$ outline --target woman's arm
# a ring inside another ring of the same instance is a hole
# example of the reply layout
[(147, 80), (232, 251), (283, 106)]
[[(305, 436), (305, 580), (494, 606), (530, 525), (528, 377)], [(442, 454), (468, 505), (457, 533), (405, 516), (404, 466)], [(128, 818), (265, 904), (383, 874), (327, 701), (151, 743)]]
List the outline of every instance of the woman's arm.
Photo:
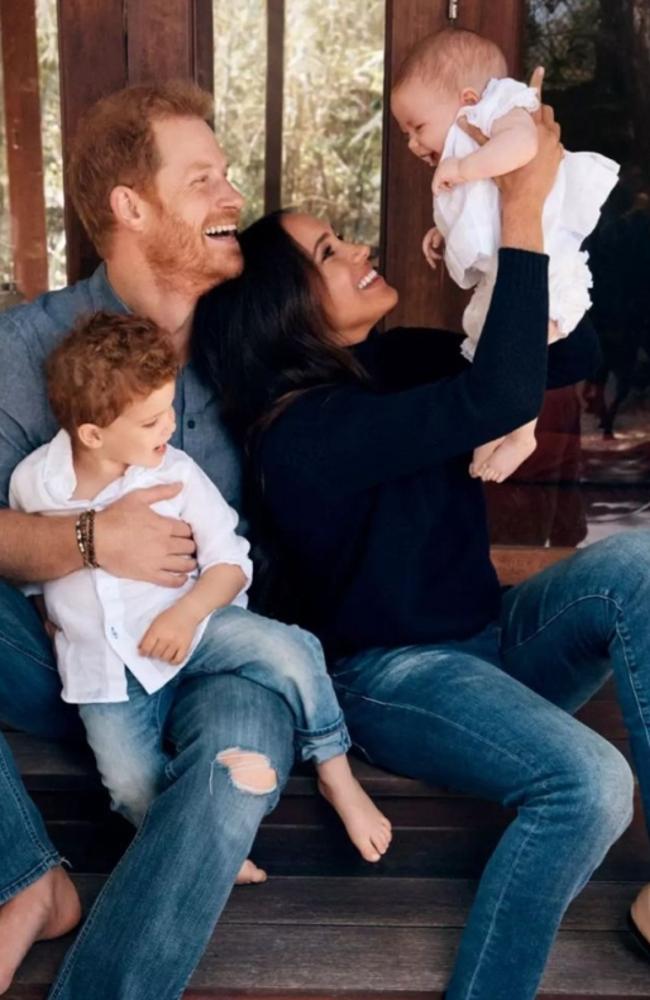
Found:
[(499, 271), (489, 311), (473, 364), (459, 375), (402, 392), (381, 394), (359, 387), (322, 388), (297, 398), (266, 432), (261, 451), (262, 467), (270, 474), (282, 468), (285, 475), (309, 476), (318, 488), (340, 493), (352, 492), (429, 468), (504, 434), (536, 417), (542, 404), (546, 373), (548, 310), (547, 259), (543, 256), (542, 213), (544, 202), (554, 180), (561, 156), (559, 133), (551, 109), (544, 109), (539, 126), (539, 151), (534, 161), (502, 179), (502, 248), (499, 259)]

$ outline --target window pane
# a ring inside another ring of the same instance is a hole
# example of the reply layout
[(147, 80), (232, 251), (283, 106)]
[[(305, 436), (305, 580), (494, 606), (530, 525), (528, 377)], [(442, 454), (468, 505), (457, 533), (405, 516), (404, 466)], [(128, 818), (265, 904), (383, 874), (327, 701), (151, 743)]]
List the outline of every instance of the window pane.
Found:
[(568, 150), (594, 150), (617, 159), (622, 165), (620, 182), (604, 208), (598, 228), (587, 242), (593, 279), (591, 316), (598, 333), (603, 355), (602, 366), (583, 390), (567, 389), (549, 393), (539, 426), (537, 453), (508, 483), (488, 490), (493, 540), (504, 543), (572, 545), (589, 542), (618, 530), (650, 523), (650, 139), (648, 129), (650, 118), (650, 11), (646, 0), (527, 0), (528, 26), (527, 70), (539, 63), (546, 65), (545, 98), (555, 109)]
[(239, 0), (234, 4), (228, 0), (213, 0), (214, 28), (214, 54), (215, 128), (217, 136), (232, 163), (230, 175), (234, 183), (247, 198), (243, 219), (244, 226), (264, 213), (264, 200), (266, 45), (266, 0)]
[(318, 0), (286, 0), (285, 87), (284, 129), (283, 203), (328, 217), (335, 228), (349, 237), (376, 245), (379, 241), (385, 0), (345, 0), (324, 4)]

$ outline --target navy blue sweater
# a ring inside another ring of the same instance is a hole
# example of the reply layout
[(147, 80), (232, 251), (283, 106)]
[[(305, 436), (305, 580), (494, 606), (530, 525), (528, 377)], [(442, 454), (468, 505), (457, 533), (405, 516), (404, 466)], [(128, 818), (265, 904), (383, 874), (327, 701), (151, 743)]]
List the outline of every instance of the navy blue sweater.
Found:
[(300, 623), (320, 636), (330, 656), (346, 655), (367, 647), (430, 643), (469, 636), (484, 628), (499, 612), (500, 588), (491, 563), (482, 485), (467, 474), (472, 448), (511, 431), (538, 416), (545, 388), (574, 383), (592, 371), (598, 355), (596, 337), (586, 320), (569, 337), (547, 349), (548, 304), (547, 256), (504, 248), (489, 314), (472, 365), (461, 358), (459, 336), (443, 331), (402, 328), (375, 335), (353, 350), (370, 375), (371, 383), (312, 389), (293, 401), (264, 434), (257, 453), (264, 503), (300, 594)]

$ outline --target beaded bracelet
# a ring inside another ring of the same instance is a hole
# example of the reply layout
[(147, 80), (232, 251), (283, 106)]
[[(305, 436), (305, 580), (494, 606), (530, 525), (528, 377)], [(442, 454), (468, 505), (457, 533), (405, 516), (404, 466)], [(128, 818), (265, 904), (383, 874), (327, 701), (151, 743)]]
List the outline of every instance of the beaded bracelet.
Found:
[(84, 566), (90, 568), (100, 568), (96, 560), (94, 532), (95, 518), (95, 509), (91, 508), (81, 513), (75, 524), (75, 532), (77, 545), (83, 560)]

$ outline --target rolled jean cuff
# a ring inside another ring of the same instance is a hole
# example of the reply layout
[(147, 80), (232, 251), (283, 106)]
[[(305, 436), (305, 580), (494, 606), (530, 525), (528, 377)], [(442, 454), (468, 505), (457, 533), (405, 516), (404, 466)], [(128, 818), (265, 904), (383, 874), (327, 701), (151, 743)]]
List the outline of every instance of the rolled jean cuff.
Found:
[(330, 726), (316, 730), (303, 730), (296, 727), (295, 736), (296, 753), (299, 761), (313, 760), (317, 764), (347, 753), (351, 746), (351, 741), (342, 712), (338, 719)]
[(63, 859), (55, 850), (45, 854), (38, 863), (11, 880), (8, 884), (0, 888), (0, 907), (37, 881), (50, 870), (59, 866), (63, 863)]

